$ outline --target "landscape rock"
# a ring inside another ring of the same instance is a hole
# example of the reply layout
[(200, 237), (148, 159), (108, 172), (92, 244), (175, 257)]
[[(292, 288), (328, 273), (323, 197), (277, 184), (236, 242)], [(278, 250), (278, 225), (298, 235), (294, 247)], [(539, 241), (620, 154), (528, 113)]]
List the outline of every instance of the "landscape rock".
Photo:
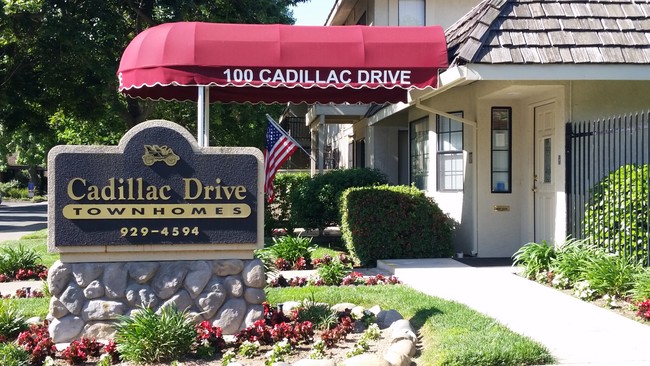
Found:
[(234, 297), (241, 297), (243, 294), (244, 287), (241, 278), (238, 276), (227, 276), (224, 282), (229, 293)]
[(384, 359), (389, 362), (392, 366), (407, 366), (411, 365), (411, 358), (407, 355), (399, 353), (392, 352), (388, 352), (384, 355)]
[(184, 263), (180, 262), (173, 262), (168, 265), (162, 266), (153, 279), (151, 283), (153, 289), (160, 299), (168, 299), (176, 293), (183, 283), (188, 270)]
[(69, 312), (76, 315), (80, 314), (83, 306), (84, 300), (83, 292), (81, 288), (74, 283), (71, 283), (65, 291), (60, 295), (59, 300), (66, 308)]
[(139, 284), (143, 284), (149, 281), (156, 273), (160, 265), (159, 262), (131, 262), (126, 264), (126, 270), (128, 271), (128, 275)]
[(240, 325), (244, 319), (247, 307), (245, 302), (243, 299), (235, 298), (236, 299), (231, 299), (225, 302), (219, 310), (213, 322), (213, 326), (220, 327), (222, 328), (224, 334), (234, 334), (239, 331)]
[(253, 304), (262, 304), (266, 299), (266, 294), (264, 290), (263, 289), (253, 288), (246, 288), (245, 292), (244, 293), (244, 298), (248, 303)]
[(79, 317), (74, 315), (68, 315), (59, 319), (53, 319), (48, 328), (50, 335), (54, 343), (63, 343), (70, 342), (79, 337), (77, 337), (82, 330), (85, 324), (83, 320)]
[(343, 312), (347, 310), (351, 310), (355, 308), (356, 306), (355, 304), (349, 303), (339, 303), (332, 306), (331, 307), (332, 310), (339, 312)]
[(376, 316), (377, 316), (382, 309), (381, 309), (379, 305), (376, 305), (367, 310), (370, 312)]
[(250, 305), (246, 314), (245, 319), (241, 327), (239, 328), (243, 329), (252, 325), (253, 325), (254, 322), (258, 320), (263, 319), (264, 315), (264, 309), (262, 305)]
[(260, 259), (256, 259), (247, 263), (242, 272), (244, 283), (246, 286), (258, 288), (264, 288), (266, 284), (266, 279), (264, 267), (263, 263)]
[(202, 312), (205, 319), (211, 319), (222, 305), (224, 303), (227, 296), (224, 291), (214, 291), (210, 292), (205, 292), (200, 295), (196, 300), (197, 305)]
[(224, 276), (233, 275), (241, 273), (244, 266), (243, 261), (236, 259), (223, 259), (221, 260), (216, 260), (212, 261), (213, 273), (219, 276)]
[(85, 321), (94, 320), (111, 320), (118, 319), (120, 315), (123, 315), (126, 309), (124, 303), (116, 301), (90, 300), (92, 301), (87, 302), (82, 311), (82, 316)]
[(355, 319), (361, 319), (364, 317), (366, 309), (362, 306), (356, 306), (352, 308), (351, 313), (353, 315)]
[(329, 359), (302, 359), (292, 364), (294, 365), (292, 366), (336, 366), (336, 364), (333, 360)]
[(394, 322), (403, 318), (401, 314), (395, 310), (393, 309), (387, 311), (383, 310), (376, 314), (376, 322), (380, 329), (385, 329), (389, 327)]
[(116, 330), (112, 323), (102, 322), (88, 322), (84, 327), (82, 331), (81, 336), (88, 338), (95, 338), (99, 340), (107, 341), (115, 338)]
[(61, 263), (58, 259), (48, 271), (48, 287), (51, 294), (56, 297), (59, 297), (68, 286), (68, 284), (72, 278), (72, 270), (71, 265)]
[(148, 307), (153, 308), (157, 307), (160, 301), (159, 299), (153, 291), (148, 285), (132, 284), (126, 289), (125, 294), (126, 299), (131, 306), (140, 307)]
[(90, 282), (83, 291), (85, 298), (90, 299), (100, 298), (100, 297), (104, 296), (105, 292), (104, 287), (99, 280), (95, 280), (91, 282)]
[(178, 310), (183, 311), (191, 308), (193, 304), (193, 301), (189, 294), (186, 290), (180, 290), (180, 291), (167, 300), (160, 308), (159, 311), (170, 306), (175, 306)]
[(105, 293), (107, 297), (114, 299), (124, 297), (127, 284), (128, 273), (125, 269), (125, 263), (110, 263), (105, 266), (103, 277), (103, 283), (105, 287)]
[(76, 263), (72, 265), (73, 276), (76, 282), (79, 286), (84, 287), (88, 286), (92, 282), (101, 276), (104, 270), (103, 266), (99, 263)]
[(394, 322), (389, 328), (390, 334), (389, 339), (392, 344), (400, 340), (404, 339), (409, 340), (415, 343), (417, 342), (417, 336), (415, 332), (411, 326), (409, 320), (402, 319)]
[(50, 301), (49, 307), (48, 314), (54, 317), (55, 318), (61, 318), (69, 313), (68, 309), (57, 298), (53, 297), (52, 297)]
[(414, 342), (407, 340), (401, 340), (392, 344), (388, 349), (387, 353), (394, 352), (392, 353), (403, 354), (410, 356), (408, 357), (413, 357), (416, 351), (416, 347)]
[(365, 353), (360, 355), (354, 356), (343, 361), (340, 365), (347, 366), (391, 366), (390, 363), (383, 358), (377, 355)]
[(33, 317), (31, 317), (25, 320), (25, 324), (30, 325), (35, 324), (33, 325), (38, 325), (42, 323), (43, 322), (41, 318), (37, 316)]
[(206, 285), (212, 276), (212, 267), (205, 261), (195, 261), (192, 265), (192, 269), (186, 276), (184, 283), (184, 287), (188, 292), (193, 299), (197, 297), (204, 289)]

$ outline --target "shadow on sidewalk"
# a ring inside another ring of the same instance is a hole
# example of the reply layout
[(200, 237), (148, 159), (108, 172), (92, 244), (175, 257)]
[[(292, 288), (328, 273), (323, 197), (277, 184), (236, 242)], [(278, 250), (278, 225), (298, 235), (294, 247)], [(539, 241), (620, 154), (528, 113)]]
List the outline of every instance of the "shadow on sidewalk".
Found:
[(513, 263), (512, 258), (485, 258), (468, 257), (464, 258), (459, 258), (455, 260), (466, 265), (479, 268), (484, 267), (511, 267)]

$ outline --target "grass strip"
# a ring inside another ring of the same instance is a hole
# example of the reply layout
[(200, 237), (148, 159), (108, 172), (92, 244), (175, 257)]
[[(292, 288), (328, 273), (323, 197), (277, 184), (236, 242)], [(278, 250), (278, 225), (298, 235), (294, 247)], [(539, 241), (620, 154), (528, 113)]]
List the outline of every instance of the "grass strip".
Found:
[(47, 230), (46, 229), (38, 231), (26, 235), (17, 240), (9, 240), (0, 242), (0, 248), (7, 247), (12, 247), (16, 248), (22, 245), (25, 248), (29, 248), (35, 251), (41, 258), (43, 264), (47, 267), (51, 267), (54, 262), (59, 259), (59, 253), (49, 253), (47, 247)]
[(366, 307), (378, 305), (383, 309), (396, 309), (420, 332), (422, 343), (417, 359), (417, 364), (430, 365), (538, 365), (551, 363), (553, 359), (545, 347), (525, 337), (511, 331), (493, 319), (477, 312), (462, 304), (432, 297), (402, 285), (392, 286), (326, 287), (272, 288), (267, 290), (268, 300), (271, 304), (292, 300), (299, 300), (313, 296), (318, 301), (330, 303), (349, 302)]

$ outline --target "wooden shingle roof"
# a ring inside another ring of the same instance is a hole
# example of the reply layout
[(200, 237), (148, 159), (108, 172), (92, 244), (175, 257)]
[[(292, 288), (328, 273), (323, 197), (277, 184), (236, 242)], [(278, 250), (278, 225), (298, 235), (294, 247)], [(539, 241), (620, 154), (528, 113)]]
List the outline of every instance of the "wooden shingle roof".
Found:
[(458, 21), (446, 30), (449, 57), (451, 65), (473, 63), (496, 64), (574, 64), (578, 63), (617, 64), (650, 64), (650, 0), (484, 0)]

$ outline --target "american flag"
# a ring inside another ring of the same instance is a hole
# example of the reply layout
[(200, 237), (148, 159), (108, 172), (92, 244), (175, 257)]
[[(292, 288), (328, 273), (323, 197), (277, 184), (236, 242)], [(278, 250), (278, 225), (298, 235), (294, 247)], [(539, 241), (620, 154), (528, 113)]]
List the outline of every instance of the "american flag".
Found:
[(264, 190), (267, 195), (268, 202), (272, 203), (274, 199), (273, 182), (277, 171), (286, 160), (297, 150), (298, 146), (293, 139), (288, 136), (268, 115), (267, 117), (269, 121), (266, 136), (266, 149), (264, 153), (265, 161), (265, 173)]

